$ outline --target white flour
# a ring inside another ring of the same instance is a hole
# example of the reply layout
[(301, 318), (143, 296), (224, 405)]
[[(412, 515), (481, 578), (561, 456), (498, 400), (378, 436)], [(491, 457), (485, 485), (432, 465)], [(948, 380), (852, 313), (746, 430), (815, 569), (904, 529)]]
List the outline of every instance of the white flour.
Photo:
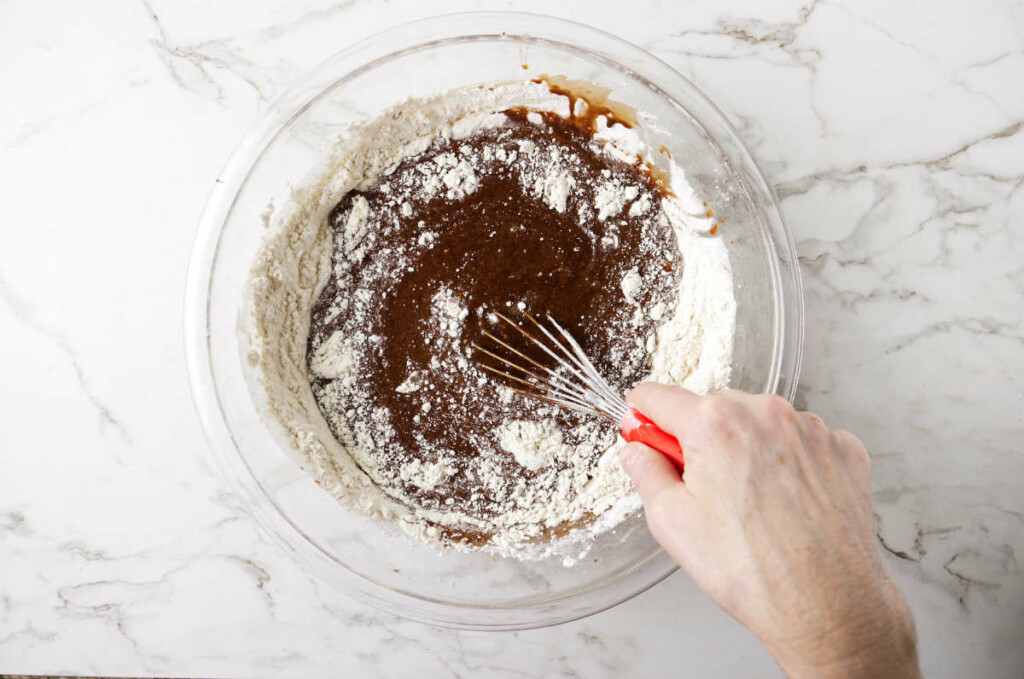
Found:
[[(349, 190), (366, 188), (379, 181), (403, 181), (391, 175), (402, 160), (423, 153), (437, 136), (465, 140), (481, 129), (500, 129), (506, 117), (493, 111), (519, 106), (567, 115), (567, 101), (535, 83), (512, 83), (488, 89), (466, 88), (431, 99), (402, 103), (400, 115), (387, 113), (351, 132), (316, 185), (294, 195), (294, 213), (268, 238), (253, 267), (250, 287), (253, 310), (249, 360), (258, 369), (272, 411), (305, 457), (321, 486), (341, 502), (377, 518), (396, 520), (410, 536), (436, 541), (436, 526), (477, 526), (498, 532), (488, 548), (514, 556), (536, 555), (548, 548), (527, 550), (521, 543), (565, 522), (606, 513), (622, 518), (639, 503), (617, 461), (620, 443), (602, 437), (597, 425), (576, 433), (583, 443), (571, 447), (542, 406), (536, 409), (537, 419), (508, 421), (493, 433), (495, 442), (523, 468), (538, 475), (530, 482), (505, 478), (494, 459), (480, 459), (479, 479), (504, 510), (499, 515), (485, 519), (441, 505), (413, 508), (401, 494), (382, 492), (392, 473), (373, 452), (382, 436), (387, 438), (387, 413), (373, 412), (366, 421), (325, 421), (310, 387), (310, 375), (331, 380), (320, 396), (345, 413), (359, 350), (383, 341), (380, 337), (337, 332), (323, 339), (306, 364), (310, 309), (329, 277), (333, 252), (335, 273), (362, 261), (375, 245), (369, 204), (357, 196), (335, 243), (326, 214)], [(706, 235), (712, 224), (678, 168), (672, 168), (674, 200), (654, 200), (637, 188), (608, 182), (599, 188), (593, 210), (600, 220), (611, 220), (626, 210), (635, 217), (660, 208), (657, 218), (673, 228), (680, 255), (671, 259), (683, 270), (676, 299), (643, 309), (635, 298), (643, 282), (634, 269), (621, 280), (623, 296), (636, 307), (634, 318), (662, 321), (653, 335), (638, 338), (635, 351), (650, 355), (651, 379), (681, 385), (703, 394), (727, 385), (736, 313), (727, 253), (720, 240)], [(521, 142), (514, 148), (485, 148), (481, 153), (517, 169), (523, 188), (544, 201), (553, 210), (563, 214), (575, 186), (573, 159), (540, 153), (531, 142)], [(420, 198), (469, 196), (479, 187), (478, 161), (471, 152), (459, 150), (418, 166)], [(463, 307), (451, 291), (440, 287), (432, 299), (432, 321), (437, 324), (437, 339), (457, 347), (468, 318), (487, 314)], [(442, 457), (431, 463), (415, 460), (400, 466), (400, 479), (424, 490), (442, 489), (456, 468)], [(462, 364), (412, 366), (396, 392), (418, 401), (423, 417), (432, 410), (430, 374), (438, 370), (469, 369)], [(638, 145), (636, 134), (613, 127), (600, 137), (617, 139), (610, 155)], [(430, 249), (437, 235), (424, 228), (414, 245)], [(369, 296), (354, 292), (342, 304), (370, 305)], [(399, 206), (404, 217), (413, 217), (415, 206), (407, 202)], [(590, 530), (610, 527), (599, 521)]]
[(512, 454), (517, 462), (524, 468), (534, 471), (550, 465), (558, 458), (568, 458), (572, 453), (572, 448), (564, 443), (562, 433), (555, 422), (548, 420), (537, 422), (526, 420), (516, 420), (505, 423), (496, 433), (502, 449)]

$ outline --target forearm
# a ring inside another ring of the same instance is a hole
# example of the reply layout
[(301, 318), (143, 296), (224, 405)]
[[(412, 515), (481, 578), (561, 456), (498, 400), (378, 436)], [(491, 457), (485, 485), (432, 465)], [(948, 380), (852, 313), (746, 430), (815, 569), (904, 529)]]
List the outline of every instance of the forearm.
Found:
[(767, 644), (770, 652), (790, 679), (854, 679), (884, 677), (899, 679), (919, 679), (921, 675), (918, 663), (914, 622), (896, 586), (888, 579), (880, 587), (879, 603), (870, 619), (840, 622), (830, 629), (825, 629), (813, 637), (797, 640), (781, 640)]

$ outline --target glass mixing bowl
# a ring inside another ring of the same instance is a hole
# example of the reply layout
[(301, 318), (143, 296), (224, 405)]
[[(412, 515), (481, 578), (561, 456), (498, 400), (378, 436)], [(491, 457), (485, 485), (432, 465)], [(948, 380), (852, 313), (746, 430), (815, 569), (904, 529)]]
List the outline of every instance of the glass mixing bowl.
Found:
[(653, 586), (677, 569), (648, 533), (639, 514), (599, 537), (587, 558), (569, 567), (558, 557), (530, 563), (478, 553), (465, 554), (414, 543), (339, 505), (300, 468), (301, 460), (263, 409), (260, 392), (244, 356), (245, 286), (252, 261), (266, 233), (261, 218), (271, 200), (279, 205), (321, 166), (337, 134), (403, 100), (477, 83), (517, 80), (545, 73), (586, 80), (612, 89), (612, 97), (645, 113), (640, 130), (650, 148), (667, 147), (699, 195), (727, 222), (723, 228), (736, 284), (737, 318), (732, 388), (774, 393), (793, 399), (802, 348), (802, 297), (795, 250), (772, 190), (723, 114), (686, 79), (652, 55), (609, 34), (567, 20), (517, 13), (472, 13), (434, 18), (401, 26), (348, 48), (317, 68), (310, 77), (270, 107), (233, 154), (211, 196), (196, 239), (187, 282), (185, 329), (189, 372), (197, 408), (219, 466), (264, 529), (309, 571), (359, 600), (400, 615), (443, 626), (485, 629), (520, 629), (565, 622), (611, 607)]

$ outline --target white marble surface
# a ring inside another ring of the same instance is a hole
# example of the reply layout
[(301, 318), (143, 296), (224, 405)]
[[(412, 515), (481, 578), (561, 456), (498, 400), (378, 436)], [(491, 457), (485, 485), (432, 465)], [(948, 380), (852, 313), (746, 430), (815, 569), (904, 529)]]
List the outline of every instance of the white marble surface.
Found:
[[(0, 4), (0, 343), (0, 672), (255, 676), (773, 676), (778, 672), (752, 636), (715, 608), (682, 573), (617, 609), (559, 628), (511, 634), (439, 631), (373, 611), (314, 581), (257, 531), (214, 472), (188, 393), (182, 349), (181, 306), (187, 258), (200, 211), (223, 163), (242, 134), (271, 100), (320, 60), (356, 39), (410, 18), (456, 9), (505, 8), (544, 11), (548, 3), (318, 1), (144, 2), (29, 2)], [(777, 186), (801, 253), (807, 304), (806, 361), (798, 404), (862, 435), (873, 455), (875, 495), (886, 559), (915, 611), (927, 677), (1021, 677), (1024, 666), (1024, 271), (1024, 1), (760, 0), (674, 2), (560, 2), (557, 13), (601, 26), (654, 51), (698, 84), (728, 113)]]

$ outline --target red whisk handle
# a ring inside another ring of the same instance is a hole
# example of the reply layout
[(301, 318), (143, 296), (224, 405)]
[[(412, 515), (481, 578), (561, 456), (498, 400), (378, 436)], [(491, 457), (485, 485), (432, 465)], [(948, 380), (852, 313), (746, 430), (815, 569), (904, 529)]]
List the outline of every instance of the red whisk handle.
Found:
[(676, 438), (659, 428), (654, 422), (632, 407), (623, 418), (620, 424), (622, 438), (628, 442), (641, 442), (663, 454), (667, 457), (682, 471), (684, 467), (684, 461), (682, 448)]

